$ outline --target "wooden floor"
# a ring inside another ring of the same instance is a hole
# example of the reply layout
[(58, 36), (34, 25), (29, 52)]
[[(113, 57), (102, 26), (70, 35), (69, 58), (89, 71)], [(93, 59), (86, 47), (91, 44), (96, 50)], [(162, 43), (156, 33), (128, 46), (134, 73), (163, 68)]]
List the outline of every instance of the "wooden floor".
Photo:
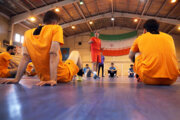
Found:
[(0, 119), (3, 120), (180, 120), (180, 77), (174, 85), (170, 86), (148, 86), (141, 83), (137, 83), (133, 78), (121, 77), (113, 79), (105, 78), (98, 80), (89, 79), (81, 82), (74, 81), (70, 83), (66, 84), (59, 84), (54, 87), (47, 86), (41, 87), (33, 85), (38, 82), (38, 78), (29, 78), (25, 77), (19, 84), (14, 85), (10, 84), (6, 85), (0, 85)]

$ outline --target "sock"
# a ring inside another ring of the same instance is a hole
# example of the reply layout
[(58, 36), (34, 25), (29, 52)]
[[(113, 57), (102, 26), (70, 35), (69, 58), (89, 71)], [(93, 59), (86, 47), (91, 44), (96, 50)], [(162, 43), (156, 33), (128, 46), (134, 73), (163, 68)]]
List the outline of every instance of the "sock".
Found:
[(80, 69), (78, 73), (76, 74), (79, 76), (83, 76), (84, 72), (83, 69)]

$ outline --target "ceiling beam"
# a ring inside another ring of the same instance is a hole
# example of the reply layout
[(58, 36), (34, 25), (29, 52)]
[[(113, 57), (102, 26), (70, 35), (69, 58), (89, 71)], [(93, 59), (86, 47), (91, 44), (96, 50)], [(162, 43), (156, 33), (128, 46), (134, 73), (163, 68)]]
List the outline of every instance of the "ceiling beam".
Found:
[(95, 1), (95, 5), (97, 10), (98, 15), (99, 13), (99, 8), (97, 4), (97, 0), (93, 0)]
[(31, 1), (27, 0), (26, 0), (32, 7), (37, 8)]
[(28, 9), (30, 8), (27, 8), (24, 4), (19, 1), (12, 0), (14, 1), (13, 2), (21, 7), (28, 12), (30, 12), (32, 11)]
[[(24, 5), (24, 4), (20, 2), (17, 2), (13, 1), (21, 7), (24, 8), (27, 12), (31, 12), (31, 10)], [(38, 16), (35, 16), (38, 18), (39, 22), (38, 24), (42, 23), (42, 18)]]
[(141, 1), (139, 0), (138, 3), (135, 13), (137, 14), (138, 12), (139, 7), (141, 3)]
[(62, 8), (69, 17), (70, 17), (71, 21), (75, 21), (74, 20), (67, 10), (62, 6)]
[(8, 7), (4, 5), (0, 4), (0, 7), (5, 9), (10, 12), (16, 15), (17, 13)]
[(88, 27), (91, 32), (93, 31), (86, 18), (83, 12), (77, 3), (78, 2), (74, 3), (81, 15), (86, 22), (86, 23)]
[[(171, 33), (176, 27), (175, 25), (168, 33)], [(178, 20), (180, 17), (180, 16), (176, 18)], [(180, 24), (176, 24), (179, 26)]]
[(43, 4), (47, 5), (47, 4), (44, 0), (40, 0), (44, 3)]
[(173, 13), (175, 9), (177, 9), (180, 4), (180, 1), (178, 1), (174, 7), (173, 5), (173, 8), (167, 13), (166, 17), (167, 17)]
[(17, 23), (27, 29), (33, 29), (27, 26), (22, 23)]
[(159, 16), (158, 15), (161, 10), (165, 5), (167, 0), (164, 0), (163, 4), (161, 6), (156, 13), (155, 16)]
[(11, 18), (5, 14), (1, 12), (0, 11), (0, 15), (4, 17), (9, 20)]
[(84, 17), (81, 16), (79, 11), (75, 4), (72, 4), (72, 5), (78, 14), (79, 18), (82, 19)]
[(149, 10), (152, 5), (153, 0), (151, 0), (150, 3), (150, 4), (147, 9), (145, 14), (147, 15), (147, 14)]
[[(167, 18), (161, 17), (157, 17), (145, 15), (141, 16), (142, 15), (128, 13), (120, 12), (114, 12), (114, 17), (118, 17), (133, 18), (139, 18), (143, 20), (152, 19), (156, 19), (156, 20), (161, 22), (170, 24), (175, 25), (176, 25), (180, 24), (180, 20)], [(86, 18), (86, 19), (85, 21), (85, 19), (77, 20), (69, 23), (63, 24), (60, 25), (64, 28), (71, 26), (72, 24), (74, 25), (78, 24), (85, 23), (87, 19), (87, 22), (88, 21), (100, 19), (105, 18), (111, 18), (112, 16), (112, 12), (108, 12), (110, 13), (101, 14), (99, 15)]]
[(75, 2), (80, 1), (78, 0), (64, 0), (66, 1), (61, 1), (51, 4), (47, 5), (43, 7), (37, 8), (33, 10), (30, 11), (32, 12), (27, 12), (20, 14), (17, 15), (12, 17), (11, 22), (13, 24), (15, 24), (23, 21), (29, 17), (29, 16), (34, 15), (38, 15), (48, 11), (55, 8), (55, 7), (59, 6), (63, 6), (74, 3)]
[(173, 28), (169, 30), (168, 34), (169, 34), (175, 30), (176, 26), (173, 26), (175, 27), (171, 27)]
[[(145, 15), (144, 14), (147, 8), (148, 8), (148, 5), (150, 1), (151, 0), (147, 0), (145, 4), (144, 8), (141, 14), (141, 17)], [(141, 23), (142, 19), (140, 19), (136, 27), (136, 29), (137, 31)]]
[(89, 15), (90, 17), (91, 15), (91, 14), (88, 9), (86, 4), (83, 0), (84, 4), (84, 5)]

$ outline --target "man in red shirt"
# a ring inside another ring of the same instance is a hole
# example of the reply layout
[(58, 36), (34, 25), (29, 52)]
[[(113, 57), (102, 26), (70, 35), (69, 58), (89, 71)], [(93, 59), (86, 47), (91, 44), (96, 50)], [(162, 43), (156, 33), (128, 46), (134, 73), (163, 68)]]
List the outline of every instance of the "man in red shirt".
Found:
[(87, 43), (91, 44), (91, 54), (93, 66), (92, 67), (93, 72), (94, 76), (92, 77), (95, 79), (100, 77), (97, 76), (97, 72), (96, 72), (98, 67), (98, 63), (101, 63), (101, 40), (99, 38), (99, 33), (97, 32), (95, 32), (95, 36), (91, 38), (89, 42)]

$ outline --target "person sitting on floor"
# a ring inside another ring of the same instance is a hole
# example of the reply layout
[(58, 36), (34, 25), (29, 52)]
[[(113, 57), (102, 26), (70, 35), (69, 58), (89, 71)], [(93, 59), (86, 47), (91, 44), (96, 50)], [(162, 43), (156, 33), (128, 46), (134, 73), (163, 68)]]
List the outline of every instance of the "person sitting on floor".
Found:
[(29, 76), (35, 76), (36, 74), (36, 72), (34, 66), (32, 62), (29, 62), (26, 69), (26, 74)]
[(66, 60), (64, 64), (62, 60), (62, 55), (60, 49), (60, 45), (64, 45), (63, 34), (63, 30), (61, 26), (57, 24), (59, 24), (60, 18), (58, 14), (57, 14), (53, 11), (47, 11), (44, 16), (43, 21), (45, 25), (26, 31), (24, 36), (23, 51), (23, 55), (20, 64), (18, 68), (18, 71), (15, 79), (10, 80), (6, 79), (7, 80), (1, 80), (0, 83), (18, 83), (21, 79), (29, 61), (31, 59), (34, 66), (35, 66), (36, 72), (41, 81), (36, 84), (36, 85), (41, 86), (45, 85), (49, 85), (53, 86), (57, 84), (57, 82), (64, 82), (64, 83), (72, 81), (73, 76), (77, 74), (79, 70), (79, 69), (82, 70), (82, 64), (80, 55), (78, 51), (72, 51), (67, 60)]
[(16, 47), (14, 46), (8, 46), (6, 50), (8, 51), (6, 52), (4, 52), (0, 53), (0, 77), (3, 78), (14, 78), (17, 72), (17, 70), (18, 64), (14, 61), (12, 60), (12, 56), (10, 55), (15, 55), (16, 51)]
[(111, 66), (108, 71), (109, 77), (115, 77), (117, 72), (116, 68), (114, 67), (114, 63), (111, 63)]
[(132, 65), (131, 63), (129, 70), (128, 71), (128, 75), (129, 73), (128, 77), (134, 77), (134, 76), (133, 63)]
[[(132, 46), (129, 54), (129, 58), (134, 62), (135, 62), (134, 66), (134, 70), (136, 74), (138, 74), (141, 81), (146, 84), (155, 85), (170, 85), (174, 83), (177, 79), (178, 75), (178, 63), (177, 61), (175, 47), (173, 39), (171, 36), (165, 33), (161, 32), (159, 32), (159, 25), (157, 21), (153, 19), (150, 19), (145, 22), (144, 27), (144, 33), (135, 40)], [(136, 53), (139, 53), (140, 51), (140, 55), (135, 58)]]
[(86, 67), (82, 70), (84, 70), (84, 73), (85, 77), (91, 77), (92, 70), (90, 69), (89, 64), (86, 64)]

